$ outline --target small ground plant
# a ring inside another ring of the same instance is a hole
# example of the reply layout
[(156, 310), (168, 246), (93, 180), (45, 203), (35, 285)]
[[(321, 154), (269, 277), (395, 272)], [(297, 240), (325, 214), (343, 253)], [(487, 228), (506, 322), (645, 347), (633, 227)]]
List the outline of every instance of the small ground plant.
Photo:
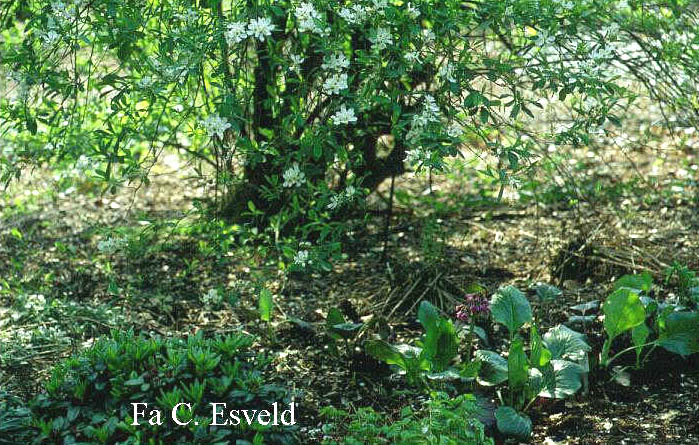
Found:
[[(242, 423), (223, 427), (212, 426), (211, 403), (225, 401), (239, 409), (271, 408), (276, 401), (281, 406), (290, 404), (290, 394), (285, 388), (266, 381), (263, 372), (266, 366), (265, 358), (251, 354), (252, 337), (240, 334), (231, 334), (225, 337), (206, 339), (200, 334), (181, 340), (147, 339), (129, 332), (113, 332), (111, 337), (99, 341), (92, 347), (57, 366), (45, 386), (45, 392), (37, 396), (31, 404), (33, 426), (38, 441), (57, 443), (232, 443), (237, 441), (268, 440), (275, 443), (293, 443), (293, 427)], [(132, 426), (134, 409), (131, 403), (149, 401), (151, 405), (146, 412), (156, 407), (164, 413), (171, 413), (176, 404), (186, 401), (194, 405), (191, 411), (182, 407), (177, 411), (180, 422), (193, 421), (174, 429), (165, 418), (162, 426), (151, 423), (152, 417), (141, 418), (138, 426)]]
[(398, 420), (391, 422), (371, 408), (360, 408), (353, 414), (330, 407), (323, 408), (322, 414), (327, 420), (323, 433), (333, 438), (324, 441), (323, 445), (353, 445), (397, 443), (406, 444), (445, 445), (469, 445), (492, 444), (493, 440), (485, 436), (483, 424), (476, 419), (479, 411), (475, 398), (471, 395), (463, 395), (453, 398), (441, 393), (434, 393), (423, 409), (416, 411), (409, 406), (402, 409)]

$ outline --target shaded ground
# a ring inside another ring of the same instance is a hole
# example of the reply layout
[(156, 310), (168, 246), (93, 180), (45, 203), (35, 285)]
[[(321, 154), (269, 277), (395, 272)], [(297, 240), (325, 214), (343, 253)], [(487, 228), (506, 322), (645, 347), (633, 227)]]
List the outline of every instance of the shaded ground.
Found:
[[(222, 257), (215, 255), (216, 229), (196, 227), (188, 211), (190, 200), (203, 192), (174, 175), (156, 176), (152, 185), (132, 195), (104, 196), (89, 188), (54, 194), (32, 194), (44, 184), (24, 183), (0, 200), (0, 278), (0, 325), (5, 331), (0, 352), (0, 388), (29, 397), (54, 362), (116, 326), (172, 336), (202, 329), (209, 331), (247, 330), (261, 336), (259, 348), (275, 353), (278, 377), (297, 390), (309, 443), (322, 437), (317, 412), (321, 406), (373, 406), (391, 415), (406, 404), (419, 402), (400, 380), (389, 378), (384, 367), (351, 350), (330, 354), (322, 327), (329, 307), (341, 307), (350, 319), (388, 314), (393, 339), (417, 338), (414, 316), (417, 298), (429, 298), (449, 311), (469, 284), (477, 283), (491, 290), (509, 283), (526, 290), (532, 282), (551, 282), (563, 288), (563, 296), (549, 305), (539, 304), (530, 292), (535, 311), (545, 329), (568, 319), (570, 305), (606, 297), (614, 277), (648, 269), (661, 285), (663, 270), (675, 260), (699, 270), (699, 195), (696, 151), (643, 150), (626, 159), (612, 149), (605, 151), (574, 151), (569, 169), (578, 171), (575, 184), (558, 175), (554, 184), (531, 178), (517, 195), (498, 203), (480, 177), (461, 176), (458, 170), (433, 182), (430, 195), (427, 177), (403, 177), (398, 185), (415, 193), (398, 195), (385, 259), (381, 248), (383, 216), (379, 211), (369, 226), (358, 225), (347, 243), (348, 259), (329, 274), (293, 278), (282, 288), (274, 268), (263, 264), (244, 248)], [(699, 443), (699, 371), (696, 357), (686, 360), (659, 354), (643, 374), (633, 375), (632, 386), (621, 386), (602, 374), (591, 376), (590, 392), (564, 402), (538, 404), (532, 411), (535, 443)], [(261, 280), (280, 293), (274, 339), (257, 321), (255, 286)], [(39, 318), (29, 315), (14, 320), (10, 308), (17, 306), (20, 294), (41, 294), (54, 304)], [(96, 248), (110, 227), (133, 241), (126, 252), (108, 254)], [(234, 304), (205, 305), (200, 297), (217, 285), (227, 289)], [(60, 334), (24, 341), (18, 329), (33, 330), (39, 325), (58, 329)], [(599, 321), (588, 329), (593, 344), (601, 343)], [(673, 298), (674, 287), (669, 283), (658, 288), (659, 297)], [(371, 201), (370, 210), (384, 208), (382, 192)], [(289, 324), (282, 315), (301, 319), (310, 325)]]

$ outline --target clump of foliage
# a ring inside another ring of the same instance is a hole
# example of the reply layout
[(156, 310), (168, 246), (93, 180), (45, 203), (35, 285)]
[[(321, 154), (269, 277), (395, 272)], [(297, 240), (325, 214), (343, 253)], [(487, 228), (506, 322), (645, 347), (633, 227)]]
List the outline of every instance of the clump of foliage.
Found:
[(684, 303), (690, 307), (695, 307), (699, 308), (699, 277), (696, 272), (692, 270), (687, 266), (675, 261), (665, 272), (665, 283), (668, 284), (673, 281), (676, 283), (677, 289), (680, 297)]
[[(175, 0), (166, 3), (105, 0), (9, 0), (0, 4), (1, 71), (0, 124), (3, 140), (0, 158), (0, 180), (7, 183), (31, 166), (52, 166), (95, 179), (112, 192), (124, 184), (147, 183), (154, 165), (165, 151), (176, 151), (196, 164), (201, 176), (211, 180), (214, 213), (204, 211), (206, 216), (224, 213), (254, 226), (241, 226), (234, 237), (264, 241), (286, 269), (330, 268), (329, 259), (339, 256), (349, 214), (384, 180), (410, 170), (444, 171), (445, 158), (459, 154), (464, 144), (489, 163), (482, 173), (503, 186), (518, 186), (520, 174), (543, 158), (536, 144), (582, 145), (619, 124), (638, 94), (625, 84), (630, 77), (640, 85), (641, 93), (660, 104), (665, 115), (677, 114), (677, 121), (689, 126), (697, 121), (696, 49), (697, 9), (694, 0), (653, 3), (634, 1), (544, 1), (380, 0), (341, 1)], [(569, 110), (548, 132), (529, 125), (537, 110), (554, 111)]]
[[(33, 423), (39, 440), (60, 443), (227, 443), (265, 439), (278, 443), (293, 442), (293, 427), (241, 423), (237, 426), (211, 426), (212, 419), (210, 403), (224, 401), (238, 409), (269, 407), (275, 402), (288, 405), (290, 394), (284, 387), (267, 382), (263, 373), (267, 363), (263, 357), (257, 356), (250, 350), (253, 340), (249, 335), (235, 334), (207, 340), (200, 333), (185, 340), (147, 339), (129, 332), (115, 332), (108, 338), (100, 340), (95, 345), (57, 366), (45, 386), (45, 392), (37, 396), (31, 405)], [(187, 425), (174, 428), (166, 423), (161, 426), (149, 424), (148, 419), (140, 419), (140, 426), (132, 426), (133, 403), (149, 401), (165, 413), (170, 413), (176, 404), (186, 401), (194, 406), (192, 412), (185, 410), (177, 416), (183, 422), (194, 420)]]
[[(636, 351), (636, 369), (640, 367), (658, 345), (673, 353), (685, 356), (699, 352), (699, 312), (687, 310), (687, 308), (673, 303), (657, 301), (649, 296), (653, 283), (652, 275), (646, 273), (638, 275), (625, 275), (615, 282), (614, 290), (601, 305), (605, 316), (604, 325), (606, 336), (601, 355), (600, 364), (608, 368), (612, 362), (626, 352)], [(623, 350), (610, 357), (610, 350), (615, 340), (624, 334), (630, 334), (632, 346)], [(647, 350), (646, 355), (642, 357), (643, 350)]]
[(29, 409), (25, 407), (19, 398), (0, 390), (0, 445), (14, 445), (18, 443), (28, 443), (30, 440), (30, 434), (28, 430), (31, 418), (31, 413)]
[(471, 395), (461, 395), (452, 399), (442, 393), (433, 393), (423, 408), (416, 412), (409, 406), (402, 409), (398, 420), (392, 422), (386, 419), (385, 415), (376, 412), (371, 408), (361, 408), (351, 414), (346, 411), (329, 407), (321, 410), (322, 416), (329, 421), (323, 427), (323, 433), (334, 438), (323, 441), (323, 445), (351, 445), (401, 443), (406, 444), (455, 445), (469, 445), (492, 444), (493, 440), (485, 436), (483, 424), (476, 419), (479, 411), (475, 398)]
[[(458, 354), (458, 334), (451, 320), (440, 315), (438, 310), (429, 302), (423, 301), (418, 310), (418, 318), (425, 331), (423, 338), (416, 345), (400, 344), (394, 345), (382, 340), (368, 340), (364, 345), (366, 352), (377, 359), (399, 368), (405, 375), (410, 384), (426, 387), (428, 379), (440, 380), (460, 378), (460, 373), (453, 370), (450, 366)], [(464, 366), (462, 371), (466, 373), (472, 371), (471, 366)]]
[[(572, 396), (581, 388), (583, 375), (587, 372), (587, 353), (591, 349), (586, 342), (584, 335), (574, 331), (563, 325), (559, 325), (551, 329), (542, 337), (534, 323), (531, 306), (522, 292), (511, 285), (498, 290), (491, 300), (490, 307), (493, 320), (505, 326), (509, 335), (509, 348), (506, 357), (491, 350), (478, 350), (475, 357), (481, 362), (479, 382), (486, 385), (506, 385), (506, 392), (497, 391), (501, 404), (495, 414), (498, 429), (505, 435), (519, 438), (525, 440), (531, 435), (532, 424), (530, 419), (524, 413), (538, 397), (561, 399)], [(525, 340), (520, 334), (521, 328), (527, 323), (531, 324), (529, 339), (529, 355), (525, 350)]]

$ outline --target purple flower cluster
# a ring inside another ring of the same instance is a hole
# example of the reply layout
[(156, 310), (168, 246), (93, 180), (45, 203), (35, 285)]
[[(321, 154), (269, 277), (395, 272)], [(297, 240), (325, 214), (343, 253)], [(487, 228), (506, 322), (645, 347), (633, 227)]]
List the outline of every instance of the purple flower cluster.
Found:
[(455, 309), (456, 311), (455, 317), (459, 320), (465, 322), (470, 322), (471, 317), (478, 317), (479, 315), (487, 313), (489, 309), (489, 304), (485, 296), (478, 294), (468, 294), (464, 296), (465, 302), (464, 304), (457, 305)]

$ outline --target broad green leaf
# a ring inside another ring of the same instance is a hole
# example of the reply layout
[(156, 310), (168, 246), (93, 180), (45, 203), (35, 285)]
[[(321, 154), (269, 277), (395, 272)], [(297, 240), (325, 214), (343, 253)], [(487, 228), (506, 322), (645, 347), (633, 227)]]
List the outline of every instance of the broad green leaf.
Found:
[(545, 367), (549, 362), (552, 356), (551, 351), (545, 348), (541, 338), (535, 325), (532, 325), (530, 337), (531, 345), (531, 349), (530, 358), (532, 366), (539, 368)]
[(480, 361), (481, 365), (479, 375), (479, 382), (484, 385), (496, 385), (508, 380), (508, 365), (507, 360), (495, 352), (487, 350), (478, 350), (475, 354), (476, 359)]
[(458, 353), (458, 336), (451, 321), (446, 319), (438, 320), (436, 327), (427, 331), (423, 344), (422, 356), (430, 365), (432, 372), (440, 372), (445, 370)]
[(557, 299), (562, 295), (562, 291), (558, 287), (545, 283), (541, 283), (534, 286), (535, 293), (539, 297), (541, 301), (545, 302), (549, 302), (553, 301)]
[(370, 340), (364, 343), (365, 352), (371, 356), (390, 365), (396, 365), (403, 369), (407, 369), (407, 365), (403, 355), (397, 348), (383, 340)]
[(519, 413), (511, 407), (507, 406), (501, 406), (496, 410), (495, 415), (497, 427), (498, 429), (503, 435), (521, 440), (526, 441), (530, 438), (532, 430), (532, 423), (528, 416), (522, 413)]
[(532, 320), (532, 312), (530, 304), (522, 292), (512, 286), (508, 286), (498, 290), (496, 294), (492, 297), (490, 304), (490, 308), (492, 316), (495, 321), (505, 325), (508, 329), (512, 337), (522, 325)]
[(335, 333), (345, 339), (349, 339), (353, 338), (360, 329), (364, 326), (363, 323), (354, 323), (348, 322), (346, 323), (342, 323), (336, 324), (331, 326), (331, 332)]
[(544, 336), (543, 340), (547, 347), (550, 351), (552, 359), (579, 359), (586, 352), (591, 350), (590, 346), (586, 343), (584, 335), (569, 328), (564, 325), (559, 325), (549, 330)]
[(551, 360), (551, 365), (544, 373), (544, 387), (538, 395), (549, 398), (562, 399), (569, 397), (574, 394), (581, 388), (582, 384), (581, 378), (584, 372), (583, 368), (578, 364), (565, 360)]
[(508, 383), (510, 391), (516, 391), (526, 386), (528, 379), (528, 361), (523, 346), (523, 342), (521, 339), (517, 339), (512, 343), (510, 347), (507, 361), (508, 369)]
[(604, 328), (611, 340), (612, 339), (624, 332), (631, 329), (645, 321), (645, 310), (641, 302), (637, 293), (624, 286), (611, 293), (603, 305), (603, 311), (605, 315), (604, 324)]
[(615, 290), (625, 287), (638, 292), (639, 293), (647, 293), (651, 290), (653, 279), (649, 272), (644, 272), (640, 274), (629, 275), (625, 275), (621, 277), (615, 282), (614, 287)]
[(440, 316), (437, 308), (427, 301), (422, 301), (419, 307), (418, 312), (418, 319), (422, 325), (424, 329), (428, 332), (436, 327), (439, 320), (440, 320)]
[(658, 344), (667, 350), (674, 353), (684, 356), (699, 352), (699, 312), (673, 312), (665, 317), (660, 329)]
[(260, 292), (259, 301), (259, 312), (261, 321), (269, 322), (271, 318), (272, 309), (273, 305), (273, 299), (272, 294), (269, 290), (265, 288)]

